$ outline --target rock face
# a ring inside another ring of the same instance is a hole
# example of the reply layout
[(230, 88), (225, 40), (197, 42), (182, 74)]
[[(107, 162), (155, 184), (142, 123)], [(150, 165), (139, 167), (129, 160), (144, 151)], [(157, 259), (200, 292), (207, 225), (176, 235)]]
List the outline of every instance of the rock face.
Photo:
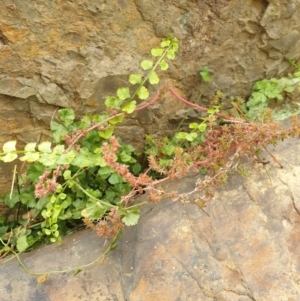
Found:
[[(104, 96), (114, 93), (131, 72), (137, 71), (140, 60), (147, 57), (151, 48), (157, 46), (161, 38), (171, 33), (180, 39), (180, 54), (162, 81), (168, 81), (190, 100), (196, 100), (202, 88), (197, 72), (207, 65), (212, 73), (213, 81), (204, 92), (203, 102), (208, 101), (215, 90), (221, 90), (227, 95), (247, 97), (254, 81), (288, 73), (290, 67), (285, 58), (298, 59), (300, 55), (300, 0), (171, 0), (167, 1), (117, 0), (67, 0), (46, 1), (2, 0), (0, 4), (0, 144), (13, 138), (23, 143), (46, 139), (50, 121), (55, 110), (60, 107), (73, 107), (78, 114), (102, 111)], [(264, 170), (256, 169), (246, 181), (234, 175), (227, 187), (219, 191), (214, 201), (204, 211), (175, 203), (167, 202), (144, 209), (143, 220), (137, 227), (127, 229), (118, 250), (111, 254), (102, 267), (94, 266), (79, 274), (76, 278), (65, 275), (54, 277), (42, 284), (36, 284), (35, 279), (26, 275), (16, 262), (10, 262), (0, 267), (0, 296), (4, 300), (111, 300), (150, 301), (154, 300), (255, 301), (300, 301), (299, 254), (300, 193), (298, 188), (300, 176), (299, 145), (294, 140), (278, 157), (286, 169), (270, 168), (271, 182)], [(62, 246), (53, 245), (25, 255), (25, 264), (36, 270), (58, 269), (90, 261), (96, 256), (104, 243), (92, 234), (84, 232), (68, 238)], [(125, 139), (140, 147), (144, 133), (167, 133), (173, 129), (177, 114), (184, 108), (167, 94), (155, 107), (134, 116), (117, 130)], [(0, 164), (0, 193), (10, 187), (12, 166)], [(194, 179), (188, 178), (183, 181), (170, 183), (168, 188), (185, 191), (192, 187)]]
[[(205, 212), (193, 205), (184, 205), (167, 201), (145, 207), (140, 222), (137, 226), (126, 228), (118, 248), (110, 254), (102, 266), (96, 265), (84, 270), (75, 277), (71, 275), (51, 275), (45, 283), (37, 284), (35, 278), (27, 275), (15, 260), (0, 264), (0, 294), (3, 301), (20, 300), (45, 301), (49, 300), (98, 301), (111, 300), (126, 301), (150, 301), (154, 300), (167, 301), (181, 300), (222, 301), (300, 301), (299, 271), (300, 267), (299, 249), (300, 196), (299, 190), (300, 170), (300, 149), (298, 140), (290, 140), (275, 153), (284, 168), (282, 169), (272, 163), (267, 165), (269, 175), (259, 166), (252, 168), (249, 177), (243, 178), (238, 175), (232, 175), (228, 184), (218, 191), (215, 199), (205, 208)], [(65, 238), (61, 246), (54, 244), (21, 256), (26, 265), (34, 271), (65, 269), (94, 261), (108, 245), (93, 233), (86, 230)], [(191, 177), (168, 183), (167, 189), (187, 192), (194, 187), (195, 178)]]
[[(192, 100), (196, 100), (201, 89), (198, 73), (204, 66), (208, 66), (213, 76), (213, 81), (205, 91), (203, 101), (208, 101), (213, 93), (220, 89), (227, 95), (246, 97), (250, 92), (253, 81), (286, 73), (290, 67), (284, 57), (298, 59), (300, 53), (298, 20), (300, 16), (299, 0), (280, 0), (276, 1), (256, 0), (194, 0), (167, 1), (115, 0), (69, 0), (46, 1), (38, 0), (30, 5), (21, 0), (10, 1), (5, 0), (0, 3), (0, 92), (1, 115), (0, 143), (12, 139), (17, 139), (22, 142), (30, 142), (40, 140), (47, 134), (52, 116), (57, 107), (72, 107), (80, 114), (87, 112), (99, 112), (103, 106), (103, 97), (109, 94), (114, 94), (116, 88), (124, 85), (124, 81), (131, 72), (137, 71), (140, 60), (147, 57), (151, 48), (157, 46), (161, 38), (173, 33), (180, 41), (180, 54), (163, 78)], [(183, 107), (170, 96), (166, 95), (157, 106), (130, 118), (119, 130), (124, 139), (131, 142), (136, 146), (142, 146), (142, 136), (146, 133), (168, 133), (174, 128), (173, 121)], [(0, 175), (11, 175), (11, 167), (1, 166)], [(11, 184), (8, 176), (0, 184), (0, 192)]]

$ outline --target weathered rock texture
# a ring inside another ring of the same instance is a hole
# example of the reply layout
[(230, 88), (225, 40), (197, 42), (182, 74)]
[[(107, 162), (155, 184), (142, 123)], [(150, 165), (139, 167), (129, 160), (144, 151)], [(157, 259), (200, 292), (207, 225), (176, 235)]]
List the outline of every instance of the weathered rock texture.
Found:
[[(218, 192), (216, 198), (205, 208), (206, 213), (193, 205), (184, 205), (167, 201), (144, 208), (139, 226), (126, 228), (118, 249), (109, 255), (103, 266), (96, 265), (84, 270), (75, 277), (71, 275), (51, 275), (45, 283), (37, 284), (35, 278), (27, 275), (15, 260), (0, 266), (0, 293), (2, 301), (17, 300), (46, 301), (50, 300), (77, 301), (126, 301), (180, 301), (300, 301), (300, 258), (299, 254), (300, 242), (300, 195), (299, 191), (300, 171), (300, 152), (299, 141), (291, 140), (275, 153), (284, 166), (283, 170), (272, 163), (267, 165), (270, 178), (260, 165), (253, 169), (246, 179), (238, 175), (232, 175), (228, 184)], [(43, 271), (69, 268), (95, 260), (107, 245), (92, 232), (84, 231), (65, 238), (61, 246), (54, 244), (22, 256), (26, 265), (36, 271)], [(195, 178), (191, 177), (179, 181), (169, 182), (166, 189), (187, 192), (194, 187)]]
[[(256, 0), (193, 0), (168, 1), (114, 0), (66, 0), (44, 1), (2, 0), (0, 4), (0, 92), (1, 115), (0, 144), (12, 138), (25, 142), (37, 141), (47, 134), (50, 120), (56, 107), (72, 107), (79, 113), (90, 111), (101, 111), (104, 96), (113, 93), (117, 87), (124, 85), (124, 80), (131, 72), (136, 71), (140, 60), (147, 57), (151, 48), (157, 46), (161, 38), (171, 33), (180, 39), (180, 54), (164, 78), (193, 101), (198, 97), (200, 89), (198, 72), (206, 65), (211, 69), (214, 81), (204, 93), (204, 102), (215, 91), (220, 89), (228, 95), (248, 96), (253, 81), (286, 73), (289, 67), (284, 58), (298, 59), (300, 53), (299, 0), (280, 0), (276, 1)], [(168, 133), (174, 127), (173, 123), (183, 106), (169, 96), (165, 97), (158, 105), (131, 118), (118, 131), (128, 140), (140, 147), (145, 133)], [(0, 183), (0, 191), (11, 184), (6, 176)], [(0, 175), (10, 174), (11, 168), (1, 165)]]

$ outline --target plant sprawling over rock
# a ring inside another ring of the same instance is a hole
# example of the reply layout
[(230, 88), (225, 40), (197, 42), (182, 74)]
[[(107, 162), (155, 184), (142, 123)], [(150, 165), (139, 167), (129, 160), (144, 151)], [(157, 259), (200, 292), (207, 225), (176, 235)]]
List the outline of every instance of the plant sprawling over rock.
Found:
[[(77, 120), (73, 110), (68, 108), (59, 110), (57, 120), (51, 122), (52, 140), (39, 143), (30, 142), (21, 150), (17, 150), (15, 141), (8, 141), (3, 145), (0, 160), (4, 162), (11, 162), (17, 159), (29, 163), (27, 170), (18, 176), (15, 168), (12, 186), (18, 186), (3, 197), (9, 209), (6, 215), (0, 217), (0, 256), (13, 253), (29, 274), (42, 275), (39, 281), (45, 280), (45, 275), (29, 271), (20, 259), (19, 254), (43, 242), (59, 242), (64, 234), (81, 220), (89, 227), (96, 231), (99, 236), (112, 238), (111, 243), (106, 252), (90, 264), (104, 258), (107, 253), (114, 249), (124, 226), (131, 226), (138, 223), (140, 212), (140, 207), (148, 202), (158, 202), (163, 198), (168, 198), (185, 203), (193, 203), (203, 209), (213, 197), (216, 187), (225, 182), (229, 172), (234, 170), (244, 173), (240, 166), (241, 158), (247, 158), (252, 163), (258, 162), (263, 163), (260, 151), (290, 136), (300, 136), (300, 124), (295, 116), (292, 127), (283, 130), (273, 119), (272, 111), (267, 108), (269, 99), (283, 99), (282, 93), (290, 93), (299, 82), (299, 71), (289, 78), (265, 80), (254, 84), (253, 93), (248, 103), (239, 98), (225, 101), (221, 92), (216, 93), (211, 107), (206, 108), (185, 99), (167, 84), (161, 86), (153, 97), (148, 87), (160, 84), (159, 72), (169, 69), (168, 60), (174, 60), (178, 47), (178, 39), (171, 37), (162, 41), (160, 47), (151, 50), (152, 59), (141, 61), (141, 72), (129, 75), (128, 87), (120, 87), (114, 96), (109, 96), (105, 99), (106, 111), (96, 115), (89, 114)], [(172, 136), (157, 140), (151, 135), (144, 137), (146, 146), (144, 152), (137, 152), (132, 145), (126, 144), (119, 138), (114, 135), (115, 127), (128, 115), (144, 109), (159, 101), (165, 93), (169, 93), (192, 110), (202, 112), (197, 122), (192, 122), (186, 127), (179, 126), (178, 131)], [(165, 192), (160, 184), (168, 180), (182, 177), (190, 172), (201, 173), (193, 190), (182, 195), (175, 191)], [(204, 67), (199, 75), (205, 83), (211, 80), (208, 68)], [(147, 192), (148, 201), (140, 202), (136, 196)], [(79, 272), (82, 267), (67, 270)], [(49, 271), (44, 274), (55, 273), (60, 271)]]

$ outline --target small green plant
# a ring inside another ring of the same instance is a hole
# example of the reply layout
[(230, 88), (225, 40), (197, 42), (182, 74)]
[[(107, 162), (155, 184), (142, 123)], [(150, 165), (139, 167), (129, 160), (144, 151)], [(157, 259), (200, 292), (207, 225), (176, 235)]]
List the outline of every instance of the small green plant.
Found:
[(293, 61), (289, 61), (299, 69), (289, 77), (276, 78), (266, 79), (256, 82), (253, 86), (253, 91), (246, 105), (246, 116), (251, 120), (258, 118), (264, 110), (265, 111), (269, 106), (271, 100), (277, 101), (277, 107), (273, 111), (273, 118), (276, 120), (282, 120), (287, 118), (293, 115), (300, 113), (300, 102), (294, 109), (288, 104), (284, 104), (283, 109), (281, 105), (284, 99), (284, 93), (290, 93), (294, 91), (295, 87), (300, 87), (300, 74), (299, 67)]
[[(149, 87), (160, 83), (159, 72), (168, 69), (167, 59), (173, 60), (178, 49), (178, 42), (176, 38), (171, 37), (162, 41), (160, 47), (151, 50), (152, 59), (141, 61), (141, 72), (129, 75), (128, 86), (137, 87), (132, 94), (130, 87), (120, 87), (114, 96), (109, 96), (105, 99), (106, 111), (99, 115), (87, 115), (77, 120), (73, 109), (63, 109), (58, 111), (57, 120), (52, 121), (51, 126), (53, 141), (46, 141), (39, 143), (28, 143), (23, 150), (17, 150), (15, 141), (8, 141), (3, 145), (0, 160), (4, 162), (11, 162), (17, 159), (30, 164), (25, 172), (18, 176), (15, 168), (13, 182), (18, 187), (2, 197), (9, 209), (6, 215), (0, 218), (0, 257), (13, 253), (27, 272), (32, 275), (40, 275), (38, 282), (46, 281), (48, 274), (73, 271), (75, 276), (85, 267), (105, 258), (108, 253), (117, 247), (117, 241), (124, 226), (131, 226), (137, 224), (139, 217), (139, 208), (149, 202), (157, 202), (164, 198), (170, 198), (176, 201), (195, 204), (202, 209), (213, 198), (216, 187), (224, 183), (229, 172), (235, 170), (240, 171), (239, 164), (242, 158), (248, 158), (251, 163), (261, 162), (261, 149), (267, 150), (266, 146), (291, 136), (300, 135), (300, 125), (296, 118), (291, 128), (282, 130), (277, 123), (273, 122), (271, 110), (267, 110), (262, 114), (250, 109), (260, 102), (254, 100), (260, 92), (265, 96), (264, 106), (272, 96), (279, 97), (279, 88), (271, 94), (271, 88), (264, 88), (262, 83), (255, 87), (256, 93), (248, 103), (248, 112), (243, 113), (240, 99), (232, 103), (233, 113), (216, 103), (222, 98), (222, 92), (217, 92), (214, 98), (215, 103), (211, 107), (207, 108), (191, 102), (178, 95), (170, 86), (164, 84), (151, 98)], [(132, 146), (124, 143), (114, 135), (115, 127), (129, 114), (145, 109), (158, 101), (163, 93), (169, 93), (189, 108), (202, 112), (203, 116), (196, 122), (189, 123), (188, 129), (179, 128), (173, 136), (156, 139), (150, 135), (146, 137), (146, 146), (144, 153), (147, 158), (147, 165), (141, 165), (138, 154)], [(19, 254), (45, 242), (60, 242), (62, 237), (80, 221), (95, 231), (98, 235), (106, 238), (111, 237), (111, 242), (105, 253), (95, 260), (83, 266), (63, 271), (48, 271), (40, 273), (30, 271), (21, 260)], [(175, 192), (165, 192), (159, 185), (168, 180), (182, 177), (192, 171), (202, 174), (192, 191), (182, 194)], [(210, 74), (206, 66), (200, 74), (205, 83), (210, 81)], [(141, 203), (136, 196), (147, 192), (148, 200)], [(249, 116), (254, 118), (256, 113), (260, 115), (259, 122), (248, 120)], [(286, 84), (281, 90), (287, 89)], [(282, 82), (277, 82), (276, 87)]]

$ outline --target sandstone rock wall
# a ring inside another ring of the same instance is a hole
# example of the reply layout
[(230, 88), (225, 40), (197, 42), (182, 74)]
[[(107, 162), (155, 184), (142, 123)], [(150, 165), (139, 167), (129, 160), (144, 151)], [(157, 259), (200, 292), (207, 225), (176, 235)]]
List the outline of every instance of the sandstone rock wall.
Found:
[[(148, 56), (150, 48), (158, 45), (161, 38), (173, 33), (180, 41), (180, 53), (164, 78), (191, 100), (195, 100), (199, 94), (200, 88), (198, 73), (206, 64), (212, 72), (213, 82), (206, 90), (203, 101), (209, 98), (215, 91), (220, 89), (227, 95), (238, 95), (246, 98), (249, 93), (253, 82), (259, 79), (287, 73), (290, 67), (285, 58), (299, 59), (300, 53), (300, 0), (157, 0), (153, 1), (131, 0), (55, 0), (51, 1), (35, 0), (2, 0), (0, 4), (0, 95), (1, 113), (0, 144), (10, 139), (17, 139), (23, 143), (41, 140), (48, 133), (49, 123), (57, 107), (73, 107), (78, 113), (102, 111), (104, 95), (113, 94), (117, 87), (124, 84), (124, 78), (138, 69), (139, 60)], [(139, 146), (145, 133), (168, 133), (174, 127), (173, 122), (182, 106), (167, 95), (158, 105), (130, 119), (118, 130), (124, 138)], [(10, 186), (11, 167), (0, 164), (1, 180), (0, 193)]]

